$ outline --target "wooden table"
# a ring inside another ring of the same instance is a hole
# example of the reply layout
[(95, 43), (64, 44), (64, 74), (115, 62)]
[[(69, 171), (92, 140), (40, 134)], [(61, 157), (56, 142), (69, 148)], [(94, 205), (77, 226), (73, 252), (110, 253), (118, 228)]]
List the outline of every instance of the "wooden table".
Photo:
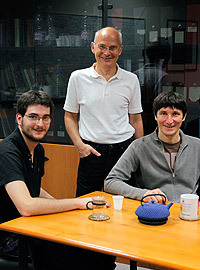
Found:
[[(96, 251), (114, 255), (125, 258), (128, 258), (133, 261), (144, 262), (164, 267), (164, 269), (200, 269), (200, 221), (184, 221), (179, 218), (180, 208), (180, 204), (174, 204), (170, 209), (171, 214), (167, 223), (163, 225), (155, 226), (140, 224), (135, 213), (136, 208), (140, 205), (139, 201), (128, 199), (124, 199), (122, 211), (113, 210), (113, 206), (107, 210), (107, 214), (111, 217), (109, 221), (92, 221), (88, 219), (90, 212), (89, 210), (79, 210), (56, 214), (28, 217), (23, 217), (1, 224), (0, 229), (9, 231), (32, 237), (44, 239)], [(89, 196), (100, 195), (106, 195), (102, 192), (94, 192)], [(112, 195), (106, 194), (108, 201), (112, 204)]]

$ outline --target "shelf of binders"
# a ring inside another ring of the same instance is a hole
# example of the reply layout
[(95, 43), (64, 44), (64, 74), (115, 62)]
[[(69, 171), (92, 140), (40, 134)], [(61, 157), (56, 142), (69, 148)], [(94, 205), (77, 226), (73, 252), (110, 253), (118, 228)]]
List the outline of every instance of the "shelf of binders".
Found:
[(33, 47), (34, 45), (34, 19), (30, 19), (12, 18), (9, 17), (5, 19), (3, 18), (0, 19), (0, 48), (5, 47)]

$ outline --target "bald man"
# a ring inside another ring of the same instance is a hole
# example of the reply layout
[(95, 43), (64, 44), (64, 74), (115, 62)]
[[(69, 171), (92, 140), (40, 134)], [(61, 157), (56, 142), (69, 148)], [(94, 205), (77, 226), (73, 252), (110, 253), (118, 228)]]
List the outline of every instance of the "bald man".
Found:
[(80, 157), (78, 173), (76, 196), (80, 196), (90, 192), (103, 189), (104, 181), (106, 177), (119, 158), (134, 138), (135, 139), (143, 136), (143, 126), (141, 114), (142, 110), (140, 89), (139, 82), (135, 74), (124, 70), (118, 66), (117, 61), (122, 52), (123, 47), (121, 33), (112, 27), (107, 27), (100, 30), (95, 33), (94, 42), (91, 43), (91, 50), (95, 57), (96, 61), (91, 67), (84, 69), (75, 71), (71, 74), (68, 85), (66, 100), (64, 105), (65, 115), (65, 123), (66, 129), (76, 148)]

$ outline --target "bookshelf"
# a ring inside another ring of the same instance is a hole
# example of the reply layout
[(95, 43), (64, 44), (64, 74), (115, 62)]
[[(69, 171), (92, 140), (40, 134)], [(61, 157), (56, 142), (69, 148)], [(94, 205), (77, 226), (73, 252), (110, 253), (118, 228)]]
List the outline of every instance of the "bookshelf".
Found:
[[(65, 130), (64, 123), (64, 115), (63, 106), (66, 94), (68, 80), (72, 71), (88, 67), (92, 65), (95, 60), (90, 48), (90, 43), (94, 37), (94, 33), (101, 27), (102, 21), (101, 17), (88, 15), (83, 12), (82, 14), (69, 14), (66, 12), (59, 12), (49, 6), (52, 1), (32, 1), (25, 3), (21, 0), (17, 4), (14, 1), (8, 0), (8, 4), (4, 2), (3, 7), (0, 11), (0, 108), (4, 109), (7, 114), (12, 110), (12, 117), (7, 117), (12, 131), (15, 121), (15, 109), (16, 101), (21, 94), (30, 89), (46, 91), (52, 98), (55, 105), (54, 120), (48, 133), (45, 138), (45, 142), (60, 143), (70, 144), (71, 142)], [(139, 53), (144, 47), (144, 38), (138, 40), (137, 27), (144, 29), (145, 25), (145, 21), (126, 18), (123, 18), (124, 40), (127, 46), (119, 60), (119, 65), (131, 71), (138, 60), (131, 57), (136, 51), (139, 58)], [(109, 24), (115, 23), (119, 25), (120, 18), (109, 19)], [(0, 127), (0, 138), (4, 138), (5, 134), (2, 127)], [(4, 104), (9, 104), (9, 110)], [(131, 30), (131, 29), (133, 29), (133, 36)]]
[(1, 3), (0, 16), (0, 113), (0, 139), (5, 137), (15, 128), (15, 113), (16, 101), (21, 94), (30, 89), (46, 91), (52, 98), (55, 105), (54, 120), (48, 133), (44, 140), (46, 142), (71, 144), (70, 140), (65, 130), (64, 123), (64, 115), (63, 106), (66, 94), (67, 84), (70, 75), (73, 70), (90, 66), (95, 61), (89, 45), (90, 43), (89, 38), (93, 38), (93, 34), (99, 27), (99, 18), (90, 16), (87, 19), (90, 25), (87, 37), (80, 34), (83, 32), (84, 15), (54, 13), (48, 4), (44, 5), (45, 1), (29, 1), (26, 3), (20, 0), (17, 3), (11, 0), (6, 1), (8, 2)]

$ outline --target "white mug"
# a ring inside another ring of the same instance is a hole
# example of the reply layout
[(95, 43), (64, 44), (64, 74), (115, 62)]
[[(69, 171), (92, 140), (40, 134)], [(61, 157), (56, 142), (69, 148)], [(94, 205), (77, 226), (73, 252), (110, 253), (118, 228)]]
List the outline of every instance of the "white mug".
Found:
[(182, 194), (180, 197), (181, 209), (180, 218), (187, 220), (195, 220), (199, 218), (199, 196), (194, 194)]

